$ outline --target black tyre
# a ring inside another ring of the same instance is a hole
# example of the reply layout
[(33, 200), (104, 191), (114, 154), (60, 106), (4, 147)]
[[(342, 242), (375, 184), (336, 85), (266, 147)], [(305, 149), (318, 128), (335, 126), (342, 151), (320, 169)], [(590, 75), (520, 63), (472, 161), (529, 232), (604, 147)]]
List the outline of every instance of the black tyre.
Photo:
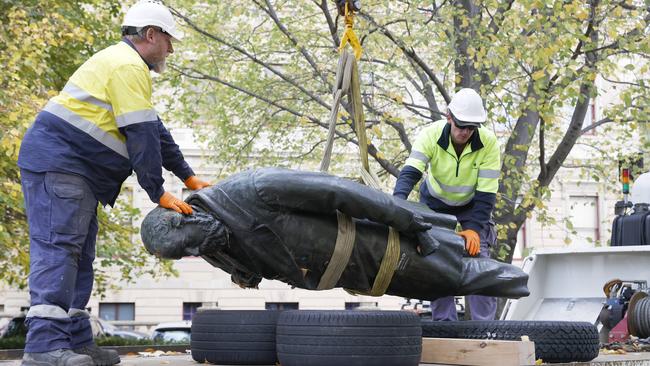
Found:
[(531, 321), (472, 321), (444, 322), (422, 321), (423, 337), (474, 339), (512, 340), (520, 340), (522, 335), (528, 336), (530, 340), (535, 342), (535, 357), (549, 363), (586, 362), (591, 360), (598, 356), (599, 350), (599, 343), (598, 330), (593, 324), (585, 322)]
[(415, 366), (419, 364), (422, 347), (420, 319), (414, 313), (401, 311), (285, 311), (279, 316), (276, 339), (278, 358), (282, 366), (330, 366), (335, 365), (358, 366), (387, 366)]
[(279, 311), (265, 310), (208, 310), (197, 312), (192, 319), (191, 336), (191, 350), (193, 359), (201, 364), (205, 362), (223, 365), (274, 365), (277, 361), (275, 342), (275, 332)]

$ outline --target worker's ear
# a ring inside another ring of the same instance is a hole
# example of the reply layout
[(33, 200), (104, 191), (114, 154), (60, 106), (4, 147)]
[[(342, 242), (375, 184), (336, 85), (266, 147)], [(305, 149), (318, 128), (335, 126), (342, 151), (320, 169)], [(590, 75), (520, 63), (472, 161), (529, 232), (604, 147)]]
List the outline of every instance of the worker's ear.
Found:
[(157, 30), (152, 27), (148, 27), (146, 30), (145, 35), (145, 39), (148, 41), (153, 43), (154, 41), (154, 35), (156, 31)]

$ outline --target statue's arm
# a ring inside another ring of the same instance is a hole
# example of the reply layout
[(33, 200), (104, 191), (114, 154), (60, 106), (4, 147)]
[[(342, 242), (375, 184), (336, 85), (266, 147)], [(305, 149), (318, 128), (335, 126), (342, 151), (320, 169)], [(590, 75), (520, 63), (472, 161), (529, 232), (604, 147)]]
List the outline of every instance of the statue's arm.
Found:
[(365, 219), (395, 227), (398, 231), (417, 231), (427, 229), (431, 226), (426, 223), (421, 214), (399, 203), (394, 197), (374, 189), (349, 180), (321, 173), (288, 170), (275, 168), (268, 168), (255, 171), (254, 182), (257, 194), (268, 206), (278, 209), (296, 210), (317, 213), (333, 213), (338, 210), (354, 218)]

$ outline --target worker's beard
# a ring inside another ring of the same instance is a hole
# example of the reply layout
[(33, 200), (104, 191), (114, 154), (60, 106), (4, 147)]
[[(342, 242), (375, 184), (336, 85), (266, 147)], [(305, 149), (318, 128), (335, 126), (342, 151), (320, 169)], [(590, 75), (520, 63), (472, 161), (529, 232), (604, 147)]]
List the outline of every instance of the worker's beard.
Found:
[(166, 61), (165, 59), (160, 62), (153, 65), (153, 71), (159, 74), (162, 74), (166, 69)]

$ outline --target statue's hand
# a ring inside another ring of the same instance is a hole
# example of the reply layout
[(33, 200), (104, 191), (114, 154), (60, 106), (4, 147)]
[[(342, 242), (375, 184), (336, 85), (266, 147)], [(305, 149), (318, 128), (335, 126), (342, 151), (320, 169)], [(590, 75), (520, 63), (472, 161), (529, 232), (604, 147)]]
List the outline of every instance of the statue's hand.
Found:
[(426, 256), (431, 254), (435, 252), (439, 247), (440, 243), (433, 235), (432, 230), (427, 230), (425, 231), (420, 231), (416, 232), (416, 237), (419, 243), (418, 247), (418, 251), (422, 256)]
[(419, 214), (417, 213), (413, 213), (413, 218), (409, 228), (410, 231), (426, 231), (432, 228), (433, 226), (432, 224), (425, 221), (423, 217)]

